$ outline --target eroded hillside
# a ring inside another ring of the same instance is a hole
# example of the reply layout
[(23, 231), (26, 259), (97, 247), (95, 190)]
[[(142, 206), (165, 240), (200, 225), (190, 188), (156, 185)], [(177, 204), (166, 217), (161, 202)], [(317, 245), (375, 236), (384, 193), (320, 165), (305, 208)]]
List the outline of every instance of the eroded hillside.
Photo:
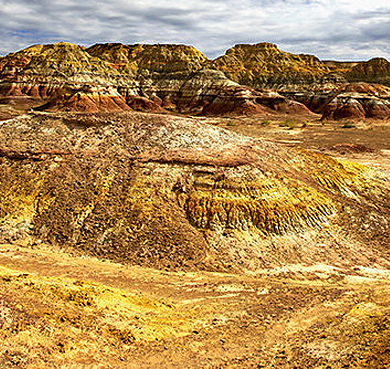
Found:
[[(0, 233), (2, 242), (23, 242), (29, 244), (44, 242), (77, 248), (87, 253), (110, 259), (162, 268), (224, 270), (242, 271), (294, 262), (326, 262), (333, 265), (370, 264), (388, 265), (389, 199), (388, 176), (355, 163), (338, 161), (327, 156), (300, 149), (287, 149), (262, 140), (255, 140), (186, 118), (136, 113), (114, 115), (30, 114), (0, 123), (1, 186)], [(319, 249), (318, 243), (327, 245)]]
[(0, 297), (0, 367), (12, 368), (73, 367), (153, 368), (178, 367), (382, 368), (389, 366), (390, 173), (389, 127), (386, 121), (390, 114), (390, 88), (372, 82), (387, 83), (388, 66), (382, 58), (364, 63), (322, 62), (311, 55), (295, 55), (280, 51), (274, 44), (238, 45), (213, 62), (192, 47), (183, 45), (142, 45), (98, 44), (88, 48), (66, 43), (35, 46), (0, 58)]
[[(49, 45), (35, 45), (0, 59), (0, 103), (23, 109), (31, 108), (42, 111), (104, 112), (130, 110), (165, 113), (170, 112), (197, 115), (249, 115), (277, 113), (282, 114), (297, 113), (307, 115), (313, 114), (309, 109), (328, 118), (328, 104), (334, 104), (334, 98), (346, 85), (363, 82), (368, 85), (359, 91), (360, 96), (357, 101), (338, 96), (338, 105), (351, 112), (351, 117), (388, 118), (389, 98), (381, 94), (378, 107), (378, 95), (372, 91), (385, 88), (372, 83), (389, 84), (389, 63), (384, 59), (375, 58), (367, 62), (323, 62), (314, 56), (302, 54), (296, 55), (279, 50), (275, 44), (261, 43), (250, 45), (236, 45), (216, 60), (210, 60), (192, 46), (167, 44), (147, 45), (126, 45), (115, 43), (93, 45), (88, 48), (63, 42)], [(355, 108), (363, 102), (367, 105), (374, 105), (375, 109)], [(332, 119), (345, 119), (344, 114), (333, 114)]]

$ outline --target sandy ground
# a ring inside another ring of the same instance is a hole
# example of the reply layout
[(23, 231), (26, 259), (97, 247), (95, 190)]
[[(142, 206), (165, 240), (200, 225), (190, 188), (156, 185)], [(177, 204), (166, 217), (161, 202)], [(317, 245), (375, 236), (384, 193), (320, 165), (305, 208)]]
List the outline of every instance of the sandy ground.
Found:
[[(285, 118), (275, 117), (255, 117), (217, 118), (201, 119), (206, 123), (210, 123), (251, 137), (264, 139), (288, 146), (297, 146), (325, 153), (337, 158), (355, 161), (377, 169), (390, 171), (390, 120), (369, 120), (322, 121), (318, 118), (307, 119), (297, 116), (286, 116)], [(342, 128), (346, 126), (353, 126), (349, 128)], [(287, 124), (283, 123), (287, 120)]]
[(323, 265), (311, 266), (293, 265), (277, 269), (260, 271), (255, 275), (235, 275), (211, 273), (171, 273), (101, 261), (43, 247), (28, 249), (13, 245), (0, 245), (0, 289), (3, 299), (1, 304), (2, 314), (0, 361), (2, 367), (127, 367), (154, 368), (177, 367), (276, 367), (295, 368), (328, 367), (332, 368), (357, 367), (382, 368), (389, 363), (389, 336), (390, 288), (389, 271), (367, 269), (358, 267), (348, 272)]

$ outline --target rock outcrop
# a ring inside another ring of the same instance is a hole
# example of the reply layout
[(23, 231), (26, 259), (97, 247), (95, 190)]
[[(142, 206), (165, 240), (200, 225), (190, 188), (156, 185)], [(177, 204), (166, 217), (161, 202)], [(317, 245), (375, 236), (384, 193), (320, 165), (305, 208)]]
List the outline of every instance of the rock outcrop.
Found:
[(238, 83), (254, 87), (277, 87), (281, 85), (306, 85), (314, 82), (330, 71), (328, 67), (317, 58), (315, 56), (302, 54), (296, 55), (279, 50), (276, 45), (269, 43), (260, 43), (255, 45), (241, 44), (237, 45), (227, 51), (226, 54), (213, 61), (213, 66), (218, 69), (223, 71), (229, 78)]
[(389, 232), (388, 215), (390, 197), (387, 178), (360, 165), (338, 161), (326, 156), (302, 150), (284, 148), (259, 140), (254, 140), (186, 118), (128, 112), (124, 114), (65, 114), (33, 113), (0, 123), (0, 242), (36, 243), (41, 242), (76, 248), (82, 252), (125, 262), (164, 268), (223, 270), (248, 270), (294, 262), (371, 265), (371, 253), (375, 251), (379, 265), (385, 263), (380, 250), (387, 246)]
[(285, 92), (287, 96), (302, 103), (312, 111), (322, 114), (322, 119), (345, 119), (343, 118), (354, 119), (371, 118), (382, 119), (390, 117), (390, 91), (389, 87), (377, 84), (359, 83), (328, 83), (324, 84), (318, 84), (308, 87), (306, 91)]
[(116, 89), (108, 87), (105, 88), (85, 85), (79, 88), (75, 86), (66, 93), (66, 89), (61, 89), (59, 93), (53, 95), (47, 103), (36, 108), (36, 110), (59, 111), (67, 111), (91, 113), (122, 111), (131, 110), (124, 97), (118, 93)]
[[(277, 94), (267, 94), (236, 83), (230, 80), (220, 71), (211, 68), (210, 61), (201, 53), (192, 47), (183, 45), (140, 45), (98, 44), (86, 49), (80, 46), (64, 43), (49, 45), (37, 45), (5, 57), (0, 63), (0, 77), (2, 81), (0, 85), (1, 101), (33, 107), (38, 110), (59, 110), (89, 112), (127, 110), (132, 109), (151, 112), (163, 112), (167, 110), (181, 113), (214, 115), (229, 114), (256, 114), (268, 111), (281, 112), (297, 111), (303, 113), (309, 113), (304, 106)], [(266, 106), (262, 105), (263, 101), (267, 102)]]
[(112, 43), (110, 44), (96, 44), (86, 50), (88, 54), (101, 60), (111, 63), (119, 72), (135, 76), (144, 73), (170, 73), (184, 71), (192, 72), (203, 68), (209, 61), (206, 56), (192, 46), (171, 44), (163, 44), (151, 45), (145, 44), (127, 45)]
[(381, 118), (387, 115), (386, 102), (367, 92), (359, 92), (359, 96), (341, 96), (336, 102), (335, 97), (348, 83), (362, 82), (389, 84), (390, 63), (383, 59), (378, 58), (365, 62), (323, 62), (314, 56), (302, 54), (296, 55), (279, 50), (274, 44), (237, 45), (215, 60), (210, 60), (192, 46), (163, 44), (147, 45), (97, 44), (88, 48), (67, 43), (58, 43), (50, 45), (35, 45), (0, 59), (0, 103), (13, 104), (23, 108), (54, 109), (87, 112), (111, 111), (135, 109), (150, 112), (172, 111), (187, 114), (204, 114), (208, 115), (289, 113), (310, 114), (309, 110), (331, 117), (370, 117)]
[(1, 80), (30, 83), (38, 84), (43, 83), (78, 83), (82, 82), (95, 83), (106, 83), (118, 76), (118, 72), (108, 63), (87, 53), (85, 48), (81, 46), (63, 42), (59, 43), (46, 45), (35, 45), (21, 51), (10, 54), (0, 61)]
[(376, 85), (361, 83), (356, 83), (354, 84), (346, 84), (334, 91), (333, 91), (331, 95), (323, 108), (323, 118), (339, 119), (348, 118), (390, 118), (390, 88), (380, 85)]
[(359, 82), (376, 83), (388, 86), (390, 86), (390, 63), (386, 59), (382, 58), (374, 58), (366, 62), (357, 63), (355, 66), (346, 71), (346, 78), (351, 82)]

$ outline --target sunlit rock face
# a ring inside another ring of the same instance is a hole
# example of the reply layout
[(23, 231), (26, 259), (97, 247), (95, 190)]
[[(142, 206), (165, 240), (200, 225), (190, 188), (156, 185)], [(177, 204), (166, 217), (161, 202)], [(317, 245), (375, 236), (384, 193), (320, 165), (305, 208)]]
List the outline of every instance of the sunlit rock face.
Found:
[[(383, 118), (388, 116), (386, 101), (372, 91), (381, 87), (375, 87), (374, 83), (389, 84), (389, 63), (384, 59), (378, 58), (359, 63), (321, 61), (313, 55), (293, 54), (281, 51), (274, 44), (262, 43), (251, 45), (240, 44), (231, 48), (222, 56), (212, 61), (192, 46), (164, 44), (151, 45), (97, 44), (88, 48), (68, 43), (58, 43), (50, 45), (35, 45), (0, 59), (0, 103), (51, 111), (62, 110), (81, 112), (102, 112), (134, 109), (149, 112), (162, 112), (170, 111), (178, 113), (208, 115), (244, 115), (276, 113), (310, 114), (309, 110), (321, 114), (328, 118), (363, 117)], [(359, 91), (360, 97), (336, 96), (350, 81), (352, 86), (361, 81), (372, 84), (366, 91)]]
[(315, 82), (331, 70), (315, 56), (302, 54), (296, 55), (279, 50), (276, 45), (269, 43), (260, 43), (255, 45), (241, 44), (237, 45), (227, 51), (226, 54), (213, 61), (213, 65), (218, 69), (224, 71), (227, 76), (233, 80), (239, 83), (255, 87), (277, 87), (281, 85), (296, 85), (309, 84)]
[(224, 270), (250, 270), (293, 262), (315, 263), (320, 261), (335, 265), (370, 264), (375, 253), (377, 264), (388, 265), (384, 254), (389, 232), (389, 199), (388, 178), (361, 165), (338, 161), (327, 156), (298, 149), (288, 149), (259, 140), (253, 140), (191, 119), (162, 115), (129, 112), (102, 114), (59, 114), (33, 113), (0, 123), (0, 242), (16, 242), (33, 244), (41, 241), (65, 247), (75, 247), (82, 252), (125, 262), (162, 268)]
[[(67, 43), (60, 43), (51, 45), (36, 45), (0, 59), (0, 102), (11, 103), (24, 107), (32, 107), (39, 110), (62, 110), (84, 112), (115, 111), (132, 109), (153, 112), (171, 111), (188, 114), (223, 115), (230, 114), (243, 115), (264, 113), (270, 110), (277, 113), (297, 112), (305, 115), (309, 111), (300, 103), (279, 95), (256, 90), (242, 83), (256, 87), (256, 83), (247, 83), (226, 72), (226, 64), (235, 65), (228, 60), (223, 63), (211, 61), (193, 47), (184, 45), (143, 45), (97, 44), (87, 49), (83, 47)], [(287, 64), (294, 58), (290, 57), (282, 68), (288, 74), (291, 70)], [(303, 56), (299, 59), (306, 60), (308, 65), (315, 64), (309, 57)]]

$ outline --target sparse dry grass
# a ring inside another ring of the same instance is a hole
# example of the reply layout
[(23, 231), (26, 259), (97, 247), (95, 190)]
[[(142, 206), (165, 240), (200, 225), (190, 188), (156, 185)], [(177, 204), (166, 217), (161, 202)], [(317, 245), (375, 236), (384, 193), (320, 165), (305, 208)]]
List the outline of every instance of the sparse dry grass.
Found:
[(64, 278), (56, 278), (27, 273), (23, 273), (0, 266), (0, 293), (2, 297), (0, 307), (0, 338), (2, 342), (0, 353), (0, 364), (34, 367), (61, 365), (67, 363), (75, 365), (102, 363), (103, 358), (118, 364), (131, 346), (168, 338), (178, 337), (187, 334), (199, 324), (191, 315), (191, 310), (184, 312), (178, 311), (172, 303), (153, 299), (140, 292), (132, 293), (96, 283)]

